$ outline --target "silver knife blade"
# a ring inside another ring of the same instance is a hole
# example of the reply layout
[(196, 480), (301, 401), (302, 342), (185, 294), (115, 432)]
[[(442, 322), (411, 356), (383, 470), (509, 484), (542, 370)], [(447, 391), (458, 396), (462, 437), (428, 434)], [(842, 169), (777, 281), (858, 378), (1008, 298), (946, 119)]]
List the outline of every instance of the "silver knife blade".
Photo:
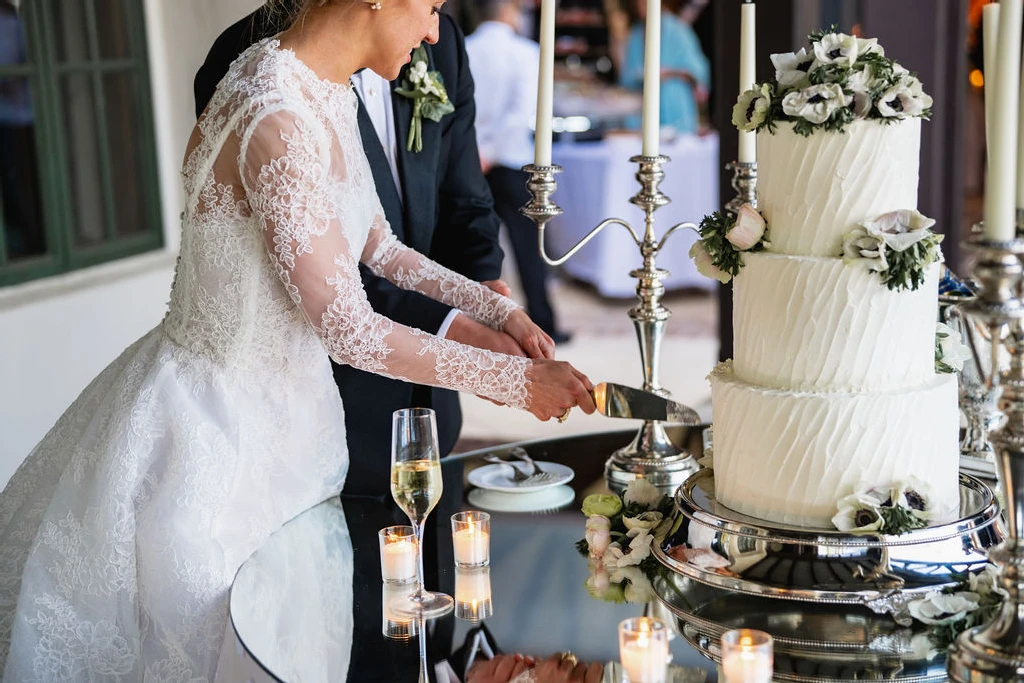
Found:
[(700, 424), (701, 420), (697, 412), (691, 408), (653, 393), (627, 386), (608, 382), (603, 382), (595, 385), (593, 393), (598, 412), (608, 417), (649, 420), (692, 425)]

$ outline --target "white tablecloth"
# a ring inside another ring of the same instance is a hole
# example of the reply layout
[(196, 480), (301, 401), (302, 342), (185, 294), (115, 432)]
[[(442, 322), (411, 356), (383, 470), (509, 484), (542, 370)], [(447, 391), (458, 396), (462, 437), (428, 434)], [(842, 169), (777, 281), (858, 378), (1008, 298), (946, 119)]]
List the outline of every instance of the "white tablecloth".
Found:
[[(640, 136), (617, 135), (598, 142), (554, 144), (552, 152), (553, 161), (565, 170), (556, 177), (558, 186), (553, 198), (565, 213), (550, 222), (546, 230), (547, 253), (559, 257), (601, 221), (613, 217), (624, 219), (642, 236), (644, 228), (643, 212), (628, 201), (641, 189), (635, 177), (639, 166), (628, 159), (640, 153)], [(704, 216), (719, 209), (718, 184), (721, 171), (718, 167), (718, 138), (715, 133), (704, 136), (683, 136), (661, 144), (661, 153), (672, 158), (663, 168), (666, 177), (659, 187), (672, 201), (655, 212), (655, 232), (659, 237), (672, 226), (681, 222), (699, 223)], [(636, 279), (629, 276), (629, 271), (643, 266), (639, 250), (626, 228), (613, 225), (607, 227), (562, 266), (568, 274), (594, 285), (602, 295), (613, 297), (635, 297)], [(681, 230), (672, 235), (657, 259), (657, 265), (671, 272), (664, 282), (666, 289), (695, 288), (711, 289), (716, 283), (698, 273), (687, 253), (697, 237), (694, 232)]]

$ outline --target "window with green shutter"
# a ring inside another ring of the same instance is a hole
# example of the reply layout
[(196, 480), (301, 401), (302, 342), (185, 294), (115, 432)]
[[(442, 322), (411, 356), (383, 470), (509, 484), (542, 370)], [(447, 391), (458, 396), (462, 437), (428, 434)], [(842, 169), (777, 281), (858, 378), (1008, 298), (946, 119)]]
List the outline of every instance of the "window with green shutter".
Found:
[(0, 287), (66, 272), (162, 247), (162, 241), (152, 113), (150, 102), (142, 0), (0, 0)]

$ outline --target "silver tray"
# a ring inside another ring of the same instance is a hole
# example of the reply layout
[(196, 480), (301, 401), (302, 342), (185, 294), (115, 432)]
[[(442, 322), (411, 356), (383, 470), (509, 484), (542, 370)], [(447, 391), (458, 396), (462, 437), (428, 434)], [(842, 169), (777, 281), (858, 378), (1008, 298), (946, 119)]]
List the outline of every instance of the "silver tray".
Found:
[(666, 572), (652, 582), (662, 604), (671, 614), (682, 637), (705, 656), (719, 664), (721, 659), (719, 645), (721, 634), (733, 628), (752, 628), (768, 632), (774, 639), (774, 680), (807, 683), (846, 681), (887, 680), (914, 683), (946, 680), (945, 654), (936, 652), (929, 654), (915, 653), (912, 642), (915, 636), (927, 637), (927, 627), (917, 623), (909, 627), (898, 625), (890, 618), (855, 605), (817, 604), (776, 600), (720, 590), (671, 572)]
[[(674, 531), (652, 550), (656, 558), (671, 571), (717, 588), (765, 597), (839, 604), (863, 605), (879, 613), (886, 613), (905, 623), (909, 621), (905, 603), (916, 594), (953, 584), (957, 576), (982, 569), (986, 564), (986, 550), (998, 544), (1005, 536), (995, 495), (987, 485), (971, 476), (960, 473), (961, 513), (956, 521), (909, 532), (898, 536), (847, 534), (834, 529), (822, 530), (777, 524), (749, 517), (725, 507), (715, 499), (713, 471), (705, 468), (691, 476), (675, 493)], [(705, 555), (720, 566), (714, 567), (678, 559), (668, 554), (676, 547), (705, 549)]]

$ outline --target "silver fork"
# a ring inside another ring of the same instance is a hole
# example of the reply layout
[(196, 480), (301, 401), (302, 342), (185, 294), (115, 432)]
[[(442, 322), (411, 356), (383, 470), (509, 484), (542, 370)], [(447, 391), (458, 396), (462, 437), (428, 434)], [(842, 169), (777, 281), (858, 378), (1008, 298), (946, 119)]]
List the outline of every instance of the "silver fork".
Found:
[(515, 484), (522, 484), (529, 481), (532, 475), (529, 475), (522, 471), (513, 463), (503, 459), (499, 456), (494, 454), (489, 454), (482, 457), (484, 461), (496, 464), (507, 465), (512, 471), (512, 476), (507, 478)]
[(519, 447), (515, 447), (509, 450), (509, 455), (517, 459), (522, 461), (533, 468), (533, 472), (528, 477), (527, 482), (533, 484), (545, 483), (553, 480), (557, 478), (555, 474), (546, 471), (540, 468), (537, 464), (528, 454), (525, 449)]

